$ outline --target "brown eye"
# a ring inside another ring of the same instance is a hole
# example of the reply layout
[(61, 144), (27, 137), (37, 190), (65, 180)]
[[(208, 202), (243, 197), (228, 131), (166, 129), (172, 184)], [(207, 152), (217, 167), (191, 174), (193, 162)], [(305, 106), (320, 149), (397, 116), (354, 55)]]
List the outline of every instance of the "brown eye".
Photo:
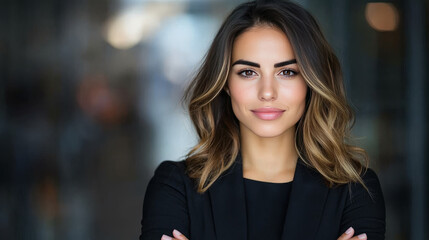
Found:
[(293, 76), (297, 74), (298, 73), (292, 70), (283, 70), (280, 72), (280, 76), (281, 75), (289, 77)]
[(243, 77), (244, 77), (248, 78), (256, 75), (256, 73), (252, 70), (247, 70), (249, 69), (241, 71), (238, 73), (238, 74)]

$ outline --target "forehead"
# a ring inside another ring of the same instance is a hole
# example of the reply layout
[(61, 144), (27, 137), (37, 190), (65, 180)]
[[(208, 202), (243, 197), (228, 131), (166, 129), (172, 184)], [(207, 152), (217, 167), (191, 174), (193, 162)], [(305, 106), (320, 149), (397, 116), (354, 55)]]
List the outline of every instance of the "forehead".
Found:
[(233, 45), (232, 58), (234, 60), (240, 59), (265, 61), (270, 59), (274, 61), (282, 61), (292, 59), (294, 58), (294, 53), (291, 45), (285, 33), (278, 28), (264, 25), (262, 26), (255, 26), (248, 29), (239, 35), (235, 40)]

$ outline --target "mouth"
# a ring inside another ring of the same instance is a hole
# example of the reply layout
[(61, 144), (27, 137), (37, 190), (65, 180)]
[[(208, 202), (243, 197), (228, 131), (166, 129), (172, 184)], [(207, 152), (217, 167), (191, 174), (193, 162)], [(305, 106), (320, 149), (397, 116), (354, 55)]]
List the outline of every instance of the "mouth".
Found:
[(282, 115), (285, 111), (286, 110), (276, 108), (266, 107), (264, 108), (260, 108), (252, 110), (251, 110), (254, 114), (257, 117), (262, 120), (273, 120), (277, 119), (282, 116)]

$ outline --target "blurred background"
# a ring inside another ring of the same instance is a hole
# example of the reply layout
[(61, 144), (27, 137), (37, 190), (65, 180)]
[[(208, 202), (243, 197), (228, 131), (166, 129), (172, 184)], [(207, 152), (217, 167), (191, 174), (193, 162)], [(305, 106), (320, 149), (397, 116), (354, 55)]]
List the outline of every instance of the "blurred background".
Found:
[[(184, 89), (196, 70), (223, 19), (240, 1), (176, 0), (142, 1), (134, 0), (78, 0), (70, 1), (48, 0), (3, 0), (0, 9), (0, 239), (60, 239), (64, 240), (89, 239), (137, 239), (139, 235), (142, 203), (148, 181), (161, 160), (180, 160), (196, 142), (194, 130), (180, 101)], [(356, 112), (355, 136), (359, 145), (367, 149), (371, 159), (371, 167), (378, 173), (385, 196), (387, 212), (387, 239), (402, 239), (423, 240), (429, 233), (428, 162), (428, 54), (429, 4), (427, 0), (399, 0), (378, 2), (358, 0), (295, 0), (315, 15), (342, 63), (348, 97)]]

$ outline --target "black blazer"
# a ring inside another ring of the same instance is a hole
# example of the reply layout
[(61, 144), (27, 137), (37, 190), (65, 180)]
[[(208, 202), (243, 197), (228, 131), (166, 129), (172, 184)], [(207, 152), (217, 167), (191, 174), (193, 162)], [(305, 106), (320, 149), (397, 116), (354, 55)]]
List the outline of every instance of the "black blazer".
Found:
[[(185, 174), (185, 162), (164, 161), (158, 167), (148, 185), (143, 206), (142, 232), (139, 240), (159, 240), (164, 233), (172, 237), (172, 230), (177, 229), (191, 240), (205, 240), (218, 239), (222, 240), (235, 239), (247, 239), (247, 230), (245, 196), (241, 157), (238, 156), (232, 167), (222, 174), (205, 194), (200, 194), (195, 191), (195, 183)], [(384, 239), (385, 229), (385, 211), (384, 200), (377, 175), (369, 168), (363, 178), (372, 195), (372, 196), (359, 184), (342, 185), (334, 188), (329, 188), (324, 184), (322, 176), (317, 172), (307, 167), (299, 159), (295, 172), (281, 240), (310, 240), (314, 239), (335, 240), (350, 226), (354, 227), (356, 234), (366, 233), (369, 240), (375, 240)]]

